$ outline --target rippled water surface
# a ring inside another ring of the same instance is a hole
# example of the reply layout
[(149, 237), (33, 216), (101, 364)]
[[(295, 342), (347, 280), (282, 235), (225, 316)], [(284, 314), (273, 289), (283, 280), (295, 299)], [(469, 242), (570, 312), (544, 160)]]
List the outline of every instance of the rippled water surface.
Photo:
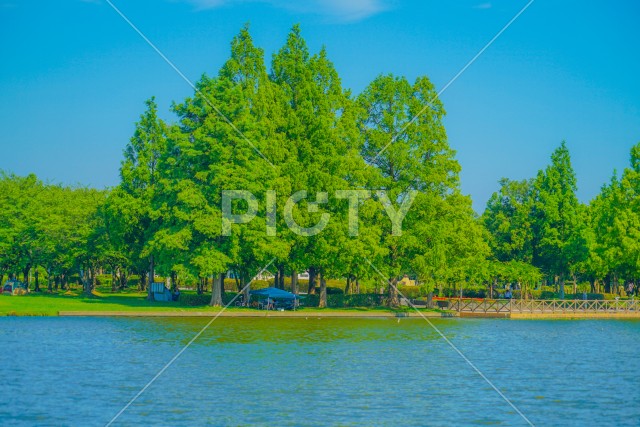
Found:
[[(528, 425), (423, 319), (365, 319), (239, 319), (219, 318), (117, 420), (114, 425), (244, 425), (295, 426), (308, 425), (371, 426)], [(33, 318), (0, 318), (0, 425), (104, 426), (210, 319)], [(433, 322), (535, 425), (629, 425), (640, 426), (640, 321), (534, 321), (439, 319)]]

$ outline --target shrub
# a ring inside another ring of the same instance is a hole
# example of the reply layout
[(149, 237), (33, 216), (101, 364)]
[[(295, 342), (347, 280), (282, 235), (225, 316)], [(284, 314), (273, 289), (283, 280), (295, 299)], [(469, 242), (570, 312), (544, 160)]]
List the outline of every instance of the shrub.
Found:
[[(540, 299), (545, 300), (558, 299), (560, 298), (559, 293), (554, 292), (549, 290), (534, 290), (530, 292), (532, 299)], [(606, 298), (603, 294), (595, 293), (587, 293), (587, 300), (602, 300)], [(583, 293), (579, 293), (575, 294), (565, 293), (564, 299), (569, 300), (577, 299), (579, 300), (583, 299)], [(514, 297), (519, 296), (516, 292), (514, 292)]]
[(406, 298), (411, 299), (417, 299), (422, 296), (423, 296), (424, 292), (423, 291), (420, 287), (416, 286), (398, 286), (398, 289)]
[(300, 301), (301, 306), (312, 307), (318, 307), (319, 303), (319, 295), (315, 294), (313, 295), (306, 295), (306, 297), (302, 298)]
[(134, 287), (138, 288), (140, 285), (140, 276), (138, 275), (131, 275), (128, 279), (128, 287)]
[(199, 295), (196, 293), (191, 293), (181, 292), (178, 301), (180, 305), (189, 306), (203, 306), (209, 304), (211, 298), (210, 294), (203, 294)]
[(540, 299), (553, 299), (557, 298), (557, 294), (555, 292), (546, 290), (544, 290), (540, 292)]
[[(333, 294), (327, 294), (327, 305), (331, 308), (353, 308), (357, 307), (364, 308), (370, 308), (384, 306), (387, 300), (386, 295), (372, 294), (353, 294), (335, 293)], [(308, 307), (317, 307), (319, 304), (319, 295), (315, 294), (316, 295), (307, 295), (305, 298), (301, 299), (301, 305)]]
[[(483, 288), (467, 288), (463, 288), (462, 298), (486, 298), (488, 292)], [(439, 295), (445, 297), (452, 298), (456, 298), (460, 297), (460, 288), (444, 288), (443, 291), (443, 295)], [(504, 293), (504, 290), (494, 289), (494, 296), (500, 293)]]
[(112, 281), (112, 277), (111, 274), (102, 274), (96, 276), (96, 282), (97, 286), (103, 286), (101, 285), (110, 286)]
[[(587, 293), (586, 295), (586, 299), (589, 300), (604, 300), (604, 296), (603, 294), (591, 293)], [(582, 300), (583, 298), (583, 293), (578, 293), (576, 294), (565, 294), (565, 299), (570, 300), (576, 299), (578, 300)]]
[[(194, 292), (181, 292), (178, 300), (179, 304), (186, 306), (205, 306), (209, 304), (211, 300), (211, 293), (198, 294)], [(224, 292), (222, 295), (222, 301), (223, 305), (228, 304), (239, 293), (235, 292)]]
[(350, 295), (338, 294), (327, 296), (329, 307), (344, 308), (364, 307), (369, 308), (377, 307), (385, 305), (387, 299), (385, 295), (373, 294), (352, 294)]

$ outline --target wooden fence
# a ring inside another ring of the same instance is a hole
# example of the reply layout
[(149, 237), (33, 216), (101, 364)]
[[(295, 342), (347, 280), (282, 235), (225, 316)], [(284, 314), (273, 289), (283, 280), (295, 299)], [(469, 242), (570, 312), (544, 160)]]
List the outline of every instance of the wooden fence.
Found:
[(472, 299), (449, 299), (449, 310), (468, 313), (535, 313), (622, 313), (626, 312), (633, 313), (640, 313), (640, 300), (518, 300), (514, 299), (508, 300), (494, 300), (486, 299), (482, 300)]

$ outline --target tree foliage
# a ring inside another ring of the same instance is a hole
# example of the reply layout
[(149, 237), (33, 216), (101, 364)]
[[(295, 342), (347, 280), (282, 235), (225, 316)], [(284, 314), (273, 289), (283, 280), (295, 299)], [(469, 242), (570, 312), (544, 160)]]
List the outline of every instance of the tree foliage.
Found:
[[(640, 143), (632, 148), (630, 166), (611, 180), (588, 206), (576, 198), (577, 181), (565, 142), (552, 153), (550, 163), (533, 178), (520, 181), (502, 179), (480, 218), (473, 211), (470, 198), (461, 193), (459, 179), (460, 167), (446, 137), (444, 107), (432, 82), (424, 75), (411, 82), (402, 76), (378, 75), (358, 96), (345, 89), (326, 49), (311, 53), (297, 24), (266, 68), (264, 51), (254, 44), (247, 24), (232, 40), (229, 57), (214, 76), (202, 75), (193, 94), (172, 107), (175, 123), (161, 121), (154, 97), (150, 98), (123, 153), (119, 185), (106, 191), (41, 183), (34, 175), (20, 177), (3, 173), (0, 177), (0, 275), (35, 276), (36, 290), (40, 271), (47, 273), (48, 287), (64, 285), (71, 275), (78, 275), (87, 293), (93, 290), (98, 270), (111, 272), (113, 291), (126, 287), (132, 273), (141, 276), (141, 288), (154, 279), (155, 270), (174, 281), (197, 281), (200, 290), (212, 283), (211, 305), (221, 305), (224, 277), (231, 273), (248, 293), (251, 278), (267, 264), (276, 275), (275, 286), (284, 286), (284, 276), (308, 270), (310, 294), (319, 286), (320, 307), (327, 305), (327, 279), (344, 278), (351, 293), (363, 279), (386, 287), (390, 306), (400, 303), (395, 286), (405, 274), (417, 280), (426, 292), (481, 284), (491, 290), (498, 280), (532, 287), (543, 280), (563, 286), (566, 281), (636, 281), (640, 275)], [(256, 215), (251, 221), (229, 222), (224, 213), (240, 218), (248, 212)]]

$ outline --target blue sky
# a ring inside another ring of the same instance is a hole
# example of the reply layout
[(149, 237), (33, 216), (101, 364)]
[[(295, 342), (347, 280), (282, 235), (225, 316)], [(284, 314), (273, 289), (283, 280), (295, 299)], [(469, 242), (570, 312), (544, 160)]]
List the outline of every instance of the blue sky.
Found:
[[(566, 139), (578, 178), (578, 198), (588, 203), (616, 169), (627, 167), (630, 147), (640, 141), (640, 7), (639, 1), (552, 1), (536, 0), (442, 96), (447, 113), (446, 125), (450, 141), (462, 166), (462, 190), (472, 196), (476, 210), (481, 212), (501, 177), (520, 179), (533, 176), (548, 163), (551, 151)], [(192, 94), (191, 88), (102, 0), (0, 0), (0, 169), (20, 174), (35, 173), (46, 181), (102, 187), (116, 185), (123, 150), (148, 97), (156, 95), (163, 119), (172, 120), (170, 104)], [(228, 56), (230, 39), (249, 21), (255, 42), (264, 49), (268, 58), (282, 45), (291, 26), (299, 22), (312, 52), (325, 45), (345, 85), (357, 94), (379, 73), (406, 75), (410, 80), (425, 74), (441, 89), (524, 5), (527, 1), (479, 0), (464, 1), (336, 0), (298, 2), (291, 0), (113, 0), (116, 5), (194, 82), (205, 72), (214, 75)]]

